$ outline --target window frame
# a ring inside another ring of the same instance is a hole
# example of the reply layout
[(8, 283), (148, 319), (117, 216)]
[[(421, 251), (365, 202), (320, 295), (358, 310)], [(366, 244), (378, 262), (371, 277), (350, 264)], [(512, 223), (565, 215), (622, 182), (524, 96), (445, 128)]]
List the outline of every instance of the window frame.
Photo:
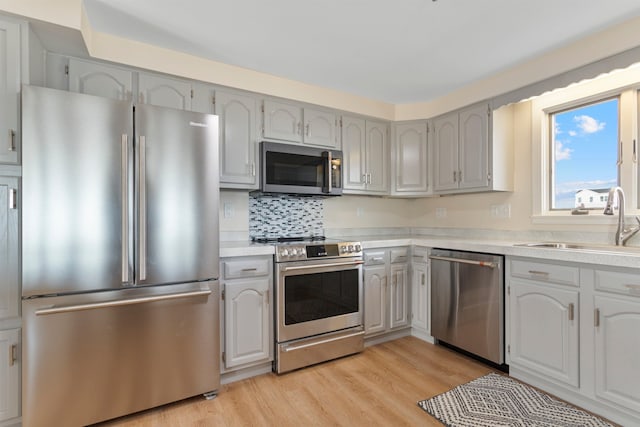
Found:
[(637, 150), (640, 115), (640, 67), (631, 67), (624, 70), (618, 70), (594, 79), (570, 85), (565, 88), (552, 91), (531, 100), (532, 184), (532, 223), (554, 224), (609, 224), (615, 222), (616, 216), (606, 216), (596, 210), (590, 210), (589, 215), (575, 216), (568, 210), (551, 210), (551, 166), (552, 158), (550, 114), (619, 97), (618, 130), (619, 138), (622, 142), (618, 148), (623, 161), (618, 168), (618, 180), (625, 193), (625, 207), (628, 215), (640, 215), (640, 177), (638, 172), (637, 153), (634, 158), (634, 149)]

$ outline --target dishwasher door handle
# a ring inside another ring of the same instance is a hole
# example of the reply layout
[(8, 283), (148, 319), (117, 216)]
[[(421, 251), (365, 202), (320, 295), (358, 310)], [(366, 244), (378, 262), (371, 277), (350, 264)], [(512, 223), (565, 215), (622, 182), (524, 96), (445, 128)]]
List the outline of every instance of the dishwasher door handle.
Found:
[(498, 267), (498, 263), (493, 262), (481, 261), (457, 258), (438, 256), (431, 255), (428, 257), (432, 260), (437, 260), (453, 262), (467, 264), (475, 265), (485, 267), (494, 268)]

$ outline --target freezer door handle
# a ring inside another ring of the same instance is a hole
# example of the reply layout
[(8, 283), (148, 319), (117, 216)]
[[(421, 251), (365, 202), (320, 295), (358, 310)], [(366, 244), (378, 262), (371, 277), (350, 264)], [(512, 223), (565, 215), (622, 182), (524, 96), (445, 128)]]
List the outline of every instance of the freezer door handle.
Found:
[(138, 176), (139, 182), (139, 280), (142, 281), (146, 280), (146, 258), (147, 254), (146, 247), (146, 225), (146, 158), (146, 140), (145, 136), (140, 136), (139, 139), (139, 178)]
[(171, 294), (143, 297), (120, 300), (81, 304), (65, 306), (54, 306), (37, 310), (35, 312), (36, 315), (47, 315), (72, 312), (122, 306), (139, 304), (185, 298), (207, 296), (211, 294), (212, 290), (199, 290), (201, 291), (184, 292)]
[(122, 210), (121, 214), (122, 228), (122, 245), (121, 249), (122, 255), (122, 282), (126, 284), (129, 280), (129, 255), (128, 246), (129, 242), (128, 221), (128, 151), (128, 136), (124, 133), (121, 137), (121, 184)]

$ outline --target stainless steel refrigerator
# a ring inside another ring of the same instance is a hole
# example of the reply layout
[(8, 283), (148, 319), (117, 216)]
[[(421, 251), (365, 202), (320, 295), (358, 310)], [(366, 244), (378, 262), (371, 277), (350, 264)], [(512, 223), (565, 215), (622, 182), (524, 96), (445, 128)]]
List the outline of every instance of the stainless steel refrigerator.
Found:
[(57, 425), (72, 426), (90, 424), (218, 389), (219, 385), (218, 150), (218, 124), (216, 116), (142, 105), (134, 106), (128, 102), (25, 85), (22, 92), (23, 124), (22, 282), (23, 350), (22, 414), (24, 427)]

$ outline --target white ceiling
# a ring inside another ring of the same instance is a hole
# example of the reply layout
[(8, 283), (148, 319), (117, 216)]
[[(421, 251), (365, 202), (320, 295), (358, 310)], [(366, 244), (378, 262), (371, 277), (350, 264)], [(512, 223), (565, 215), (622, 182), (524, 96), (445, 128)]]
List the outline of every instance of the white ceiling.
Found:
[(87, 14), (92, 25), (96, 30), (193, 54), (229, 64), (395, 104), (427, 101), (622, 21), (640, 15), (640, 1), (636, 0), (437, 0), (95, 0), (85, 0)]

